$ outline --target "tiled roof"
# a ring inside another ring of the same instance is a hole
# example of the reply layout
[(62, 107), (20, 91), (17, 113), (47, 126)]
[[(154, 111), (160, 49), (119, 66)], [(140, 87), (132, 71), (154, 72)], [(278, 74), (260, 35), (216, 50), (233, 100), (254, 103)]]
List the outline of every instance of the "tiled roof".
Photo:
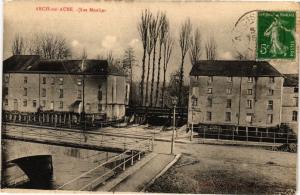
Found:
[(70, 74), (74, 73), (85, 74), (107, 74), (108, 69), (108, 65), (107, 60), (46, 60), (40, 59), (40, 57), (36, 55), (15, 55), (3, 61), (3, 71), (6, 72), (40, 72), (59, 73), (63, 73)]
[(230, 60), (232, 61), (226, 60), (202, 60), (200, 61), (199, 61), (194, 64), (190, 73), (191, 76), (283, 76), (283, 75), (267, 62), (261, 61), (238, 61)]
[(283, 86), (290, 87), (288, 86), (293, 87), (297, 87), (298, 85), (298, 81), (299, 77), (298, 74), (284, 74), (284, 82)]

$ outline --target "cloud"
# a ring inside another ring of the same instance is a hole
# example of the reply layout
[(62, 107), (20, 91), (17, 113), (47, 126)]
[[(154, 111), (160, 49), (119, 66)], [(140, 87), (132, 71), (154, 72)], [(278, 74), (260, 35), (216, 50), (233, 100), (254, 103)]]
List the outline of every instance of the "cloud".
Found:
[(136, 39), (132, 39), (129, 43), (128, 45), (133, 48), (137, 48), (139, 45), (139, 40), (135, 38)]
[(76, 47), (80, 44), (79, 41), (75, 40), (74, 39), (71, 43), (72, 47)]
[(117, 37), (115, 36), (107, 35), (102, 41), (102, 46), (105, 50), (106, 49), (110, 50), (116, 47), (117, 39)]
[(227, 51), (225, 52), (221, 52), (219, 56), (221, 58), (219, 59), (226, 60), (230, 60), (234, 59), (234, 58), (231, 52)]

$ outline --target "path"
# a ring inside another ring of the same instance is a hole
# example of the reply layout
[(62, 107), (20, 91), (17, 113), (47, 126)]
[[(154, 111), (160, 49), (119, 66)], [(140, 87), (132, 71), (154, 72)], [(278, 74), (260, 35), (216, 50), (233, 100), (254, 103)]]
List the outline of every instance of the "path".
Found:
[(114, 192), (138, 192), (149, 182), (161, 171), (174, 159), (174, 155), (162, 154), (158, 154), (146, 164), (137, 171), (127, 178), (113, 189), (111, 190)]

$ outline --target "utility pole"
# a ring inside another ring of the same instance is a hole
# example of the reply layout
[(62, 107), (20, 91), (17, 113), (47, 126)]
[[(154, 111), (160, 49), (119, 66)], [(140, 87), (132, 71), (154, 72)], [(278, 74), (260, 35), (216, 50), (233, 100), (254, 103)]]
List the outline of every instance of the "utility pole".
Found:
[(175, 136), (176, 124), (176, 110), (177, 98), (173, 98), (172, 100), (173, 108), (173, 130), (172, 135), (171, 150), (171, 154), (174, 154)]
[(82, 98), (83, 103), (82, 116), (84, 116), (80, 118), (83, 118), (84, 122), (84, 131), (83, 129), (84, 142), (88, 141), (87, 140), (87, 138), (85, 134), (86, 128), (86, 120), (85, 105), (85, 80), (84, 67), (84, 63), (85, 59), (82, 60), (82, 65), (81, 69), (82, 73), (82, 93), (83, 97)]
[(190, 141), (194, 140), (193, 139), (193, 132), (194, 124), (193, 120), (194, 116), (194, 106), (196, 106), (197, 99), (194, 95), (191, 97), (192, 103), (191, 107), (192, 115), (191, 121), (192, 119), (191, 124), (191, 130)]

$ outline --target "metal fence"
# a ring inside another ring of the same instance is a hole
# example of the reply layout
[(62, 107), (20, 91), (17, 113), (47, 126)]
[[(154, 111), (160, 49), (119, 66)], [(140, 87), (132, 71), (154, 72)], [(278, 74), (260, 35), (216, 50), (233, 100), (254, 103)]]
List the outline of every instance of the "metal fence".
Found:
[[(146, 142), (141, 142), (135, 145), (135, 150), (127, 150), (120, 154), (109, 159), (105, 162), (90, 170), (73, 179), (62, 185), (57, 188), (59, 190), (70, 190), (89, 191), (93, 190), (100, 185), (109, 179), (115, 177), (127, 168), (134, 165), (134, 163), (140, 160), (147, 152), (152, 151), (152, 147)], [(91, 180), (86, 180), (86, 178), (94, 178)]]
[(118, 119), (113, 119), (109, 120), (104, 116), (101, 115), (100, 120), (97, 114), (89, 114), (81, 115), (77, 113), (69, 112), (37, 112), (31, 113), (27, 112), (9, 111), (2, 111), (2, 121), (7, 122), (23, 124), (27, 124), (43, 126), (58, 127), (64, 128), (79, 129), (89, 129), (89, 130), (108, 126), (119, 123), (124, 120)]
[(262, 142), (275, 143), (273, 144), (279, 143), (283, 144), (284, 143), (297, 143), (297, 136), (295, 133), (291, 132), (281, 132), (273, 130), (274, 131), (260, 130), (244, 130), (238, 129), (240, 130), (232, 129), (210, 128), (208, 128), (194, 127), (194, 132), (199, 133), (197, 134), (193, 137), (197, 137), (205, 139), (229, 140), (236, 141), (243, 141)]
[(153, 136), (140, 136), (118, 133), (110, 134), (112, 133), (104, 133), (89, 131), (84, 131), (65, 129), (56, 129), (48, 127), (40, 127), (29, 125), (9, 124), (3, 125), (2, 132), (3, 138), (23, 140), (41, 142), (49, 144), (61, 145), (74, 147), (95, 148), (93, 149), (108, 148), (114, 150), (124, 151), (130, 149), (136, 149), (134, 146), (140, 142), (147, 142), (149, 146), (153, 146)]

